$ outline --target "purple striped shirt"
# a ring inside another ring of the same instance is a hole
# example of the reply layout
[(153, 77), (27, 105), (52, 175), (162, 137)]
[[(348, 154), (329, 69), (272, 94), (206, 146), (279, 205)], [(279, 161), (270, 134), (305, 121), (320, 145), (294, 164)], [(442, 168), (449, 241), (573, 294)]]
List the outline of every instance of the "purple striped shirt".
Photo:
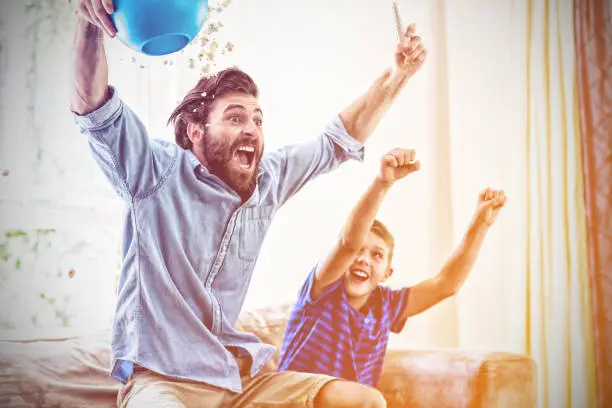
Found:
[(342, 278), (326, 288), (316, 300), (312, 300), (310, 295), (316, 268), (311, 271), (301, 290), (287, 323), (287, 327), (280, 355), (278, 371), (288, 370), (324, 374), (376, 387), (380, 378), (390, 332), (398, 333), (403, 327), (406, 320), (402, 316), (408, 298), (409, 288), (394, 290), (380, 286), (375, 289), (362, 311), (355, 310), (348, 302)]

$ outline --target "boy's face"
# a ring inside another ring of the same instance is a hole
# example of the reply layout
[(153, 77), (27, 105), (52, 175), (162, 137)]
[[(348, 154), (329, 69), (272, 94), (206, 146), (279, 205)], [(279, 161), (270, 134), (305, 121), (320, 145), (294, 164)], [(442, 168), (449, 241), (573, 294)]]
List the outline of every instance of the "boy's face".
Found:
[(389, 260), (389, 248), (383, 239), (375, 233), (370, 231), (364, 245), (344, 276), (344, 286), (346, 294), (350, 297), (361, 297), (368, 296), (378, 285), (384, 281), (391, 275), (392, 271)]

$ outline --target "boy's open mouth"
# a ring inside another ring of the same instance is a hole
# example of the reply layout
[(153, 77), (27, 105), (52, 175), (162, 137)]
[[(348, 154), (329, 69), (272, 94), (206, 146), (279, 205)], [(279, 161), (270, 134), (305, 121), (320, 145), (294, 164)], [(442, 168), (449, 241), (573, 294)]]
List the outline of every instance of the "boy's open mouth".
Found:
[(362, 283), (368, 280), (370, 276), (369, 275), (368, 273), (360, 269), (353, 269), (351, 270), (350, 271), (350, 275), (352, 279), (360, 283)]
[(238, 162), (238, 166), (242, 169), (249, 170), (251, 169), (255, 160), (255, 147), (248, 145), (240, 145), (234, 153), (233, 158)]

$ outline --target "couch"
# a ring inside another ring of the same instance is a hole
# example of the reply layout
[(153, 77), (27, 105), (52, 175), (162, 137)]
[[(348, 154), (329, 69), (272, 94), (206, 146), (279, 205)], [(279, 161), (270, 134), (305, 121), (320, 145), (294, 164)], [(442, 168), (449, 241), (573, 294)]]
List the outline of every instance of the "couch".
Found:
[[(473, 352), (453, 350), (388, 350), (382, 378), (379, 387), (387, 399), (389, 407), (513, 407), (528, 408), (537, 406), (536, 368), (533, 360), (526, 356), (501, 352)], [(110, 330), (106, 329), (91, 335), (29, 339), (0, 339), (0, 407), (63, 407), (114, 407), (119, 384), (108, 376), (110, 353)], [(242, 330), (253, 332), (263, 341), (280, 347), (290, 304), (279, 307), (243, 312), (238, 320), (238, 327)], [(264, 370), (273, 370), (278, 359), (278, 352)]]

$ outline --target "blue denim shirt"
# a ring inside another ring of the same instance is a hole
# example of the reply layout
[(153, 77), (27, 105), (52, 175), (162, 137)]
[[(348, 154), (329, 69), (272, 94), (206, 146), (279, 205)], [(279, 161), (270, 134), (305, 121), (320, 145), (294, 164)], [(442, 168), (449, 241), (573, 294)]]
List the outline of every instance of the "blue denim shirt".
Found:
[(363, 145), (349, 136), (338, 117), (333, 118), (320, 135), (307, 142), (291, 145), (263, 155), (257, 177), (257, 187), (246, 203), (222, 181), (206, 169), (192, 153), (166, 141), (150, 139), (144, 125), (133, 111), (119, 98), (117, 90), (111, 86), (112, 98), (99, 109), (87, 115), (74, 117), (82, 133), (87, 136), (95, 160), (125, 204), (122, 262), (112, 339), (112, 376), (122, 382), (126, 382), (136, 364), (167, 376), (202, 382), (241, 393), (239, 367), (228, 346), (252, 357), (251, 375), (255, 375), (275, 351), (273, 347), (263, 343), (253, 334), (235, 331), (235, 324), (242, 307), (264, 236), (277, 210), (310, 180), (337, 167), (348, 159), (363, 160)]

